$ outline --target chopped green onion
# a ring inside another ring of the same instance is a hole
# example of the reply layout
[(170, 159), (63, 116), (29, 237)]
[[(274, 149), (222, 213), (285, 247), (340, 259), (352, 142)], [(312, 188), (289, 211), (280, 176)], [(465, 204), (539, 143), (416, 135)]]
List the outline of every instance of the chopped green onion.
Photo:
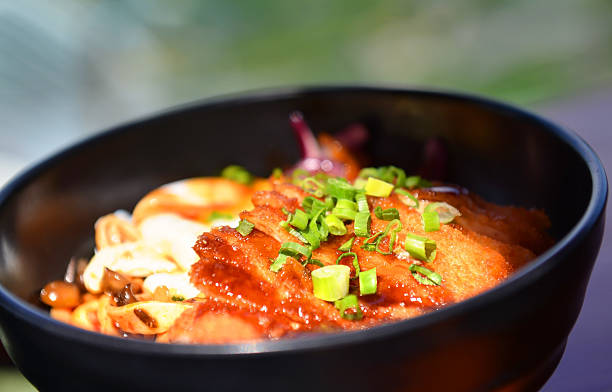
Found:
[(395, 185), (385, 182), (373, 177), (369, 177), (367, 182), (365, 186), (365, 194), (367, 195), (381, 197), (388, 197), (393, 189)]
[(178, 295), (173, 295), (171, 298), (172, 301), (180, 302), (185, 300), (186, 299), (182, 296)]
[(342, 254), (336, 259), (336, 264), (339, 264), (340, 260), (345, 257), (353, 257), (353, 259), (352, 263), (355, 270), (355, 278), (359, 276), (360, 272), (360, 269), (358, 261), (358, 257), (356, 253), (354, 252), (347, 252)]
[(374, 213), (377, 218), (382, 219), (382, 208), (380, 206), (376, 206), (374, 209)]
[(348, 209), (352, 210), (357, 211), (357, 203), (354, 202), (350, 200), (344, 199), (339, 199), (336, 204), (335, 208), (344, 209)]
[(307, 192), (312, 194), (317, 197), (321, 197), (324, 196), (325, 189), (325, 185), (313, 177), (308, 177), (303, 179), (300, 186)]
[(445, 202), (432, 202), (425, 207), (424, 212), (429, 212), (434, 211), (438, 213), (440, 223), (446, 224), (452, 222), (454, 218), (461, 215), (460, 211), (451, 205)]
[(280, 223), (281, 227), (282, 227), (292, 235), (296, 237), (299, 240), (304, 243), (309, 243), (309, 242), (300, 232), (296, 230), (288, 224), (289, 223), (285, 221)]
[(401, 188), (396, 188), (394, 191), (400, 195), (399, 200), (404, 204), (410, 207), (417, 208), (418, 210), (419, 206), (419, 202), (417, 198), (409, 192)]
[(302, 265), (305, 267), (306, 265), (311, 264), (316, 265), (320, 267), (324, 267), (324, 265), (320, 260), (314, 259), (306, 259)]
[[(384, 255), (388, 255), (393, 253), (398, 232), (401, 231), (402, 227), (401, 221), (398, 219), (394, 219), (388, 224), (380, 237), (376, 241), (374, 250), (379, 253)], [(383, 239), (388, 236), (390, 237), (387, 251), (383, 251), (380, 246), (383, 240)]]
[(347, 233), (347, 231), (346, 227), (340, 218), (333, 214), (332, 214), (325, 216), (325, 222), (329, 228), (329, 232), (333, 235), (343, 235)]
[(433, 285), (438, 286), (441, 284), (442, 278), (438, 273), (432, 271), (427, 268), (416, 264), (412, 264), (409, 268), (412, 273), (413, 277), (420, 283), (427, 285)]
[(272, 174), (271, 174), (273, 178), (278, 179), (282, 177), (283, 176), (283, 172), (281, 168), (276, 167), (276, 168), (273, 169)]
[(376, 217), (383, 220), (390, 221), (395, 219), (399, 219), (399, 211), (395, 208), (389, 208), (384, 210), (379, 206), (377, 206), (374, 210)]
[(334, 201), (332, 196), (327, 196), (324, 201), (325, 209), (328, 211), (332, 209), (335, 206)]
[(409, 189), (431, 187), (432, 183), (429, 181), (424, 179), (419, 176), (409, 176), (411, 177), (407, 177), (404, 183), (404, 186)]
[(434, 260), (436, 255), (436, 242), (425, 237), (423, 237), (410, 233), (406, 233), (405, 244), (405, 249), (409, 252), (411, 256), (415, 258), (426, 262), (430, 262)]
[(297, 208), (291, 217), (291, 218), (289, 222), (291, 225), (301, 230), (307, 229), (306, 228), (308, 223), (309, 218), (307, 214), (303, 211), (298, 209)]
[(369, 207), (366, 195), (362, 192), (357, 192), (355, 196), (355, 198), (359, 212), (368, 212), (369, 214)]
[(254, 228), (254, 224), (248, 221), (249, 220), (242, 219), (239, 223), (237, 228), (236, 229), (242, 236), (246, 236), (250, 234)]
[(301, 255), (305, 256), (307, 258), (311, 258), (312, 252), (310, 248), (294, 242), (284, 242), (281, 246), (279, 253), (283, 254), (299, 259)]
[(311, 274), (313, 286), (313, 293), (318, 298), (327, 301), (335, 301), (344, 297), (348, 294), (350, 275), (350, 268), (345, 265), (329, 265), (314, 270)]
[(354, 231), (357, 236), (364, 237), (368, 237), (370, 234), (371, 220), (371, 216), (369, 212), (358, 212), (355, 217)]
[(378, 169), (378, 178), (382, 180), (393, 184), (397, 186), (403, 186), (406, 178), (405, 170), (392, 166), (388, 166), (386, 167), (382, 167)]
[[(321, 219), (323, 214), (325, 210), (322, 208), (313, 213), (309, 223), (309, 226), (312, 231), (319, 231), (321, 237), (325, 240), (327, 240), (327, 232), (324, 233), (321, 229), (319, 225), (319, 223), (324, 219)], [(327, 230), (327, 227), (324, 228)]]
[(300, 168), (296, 168), (292, 173), (292, 182), (296, 185), (300, 185), (302, 180), (310, 175), (310, 173), (304, 169)]
[(351, 249), (356, 237), (352, 237), (352, 238), (341, 245), (338, 249), (340, 251), (345, 252), (349, 252)]
[(244, 168), (244, 167), (236, 165), (230, 165), (223, 169), (221, 173), (221, 177), (243, 184), (248, 185), (252, 183), (254, 179), (253, 175)]
[(326, 206), (324, 202), (311, 196), (307, 196), (309, 197), (304, 198), (302, 202), (302, 206), (305, 212), (308, 213), (310, 217), (312, 217), (320, 210), (322, 210), (326, 208)]
[(283, 267), (287, 260), (289, 256), (285, 254), (279, 253), (276, 259), (274, 259), (272, 265), (271, 263), (270, 270), (273, 272), (277, 272)]
[(208, 216), (207, 221), (213, 221), (221, 219), (225, 219), (228, 220), (233, 219), (234, 215), (227, 213), (216, 211), (214, 211)]
[(353, 183), (353, 187), (358, 190), (362, 190), (364, 189), (367, 182), (367, 180), (363, 178), (357, 178)]
[(310, 248), (313, 250), (319, 248), (321, 239), (320, 233), (316, 227), (314, 229), (309, 226), (307, 230), (300, 231), (300, 233), (306, 240), (306, 242), (310, 244)]
[(376, 168), (368, 167), (360, 170), (359, 175), (358, 173), (358, 178), (362, 178), (366, 179), (369, 177), (378, 177), (379, 173), (378, 169)]
[[(341, 299), (335, 301), (335, 306), (339, 311), (342, 318), (349, 320), (359, 320), (364, 316), (359, 306), (357, 298), (354, 294), (350, 294)], [(347, 312), (350, 308), (354, 312)]]
[(354, 197), (356, 191), (354, 187), (350, 184), (337, 178), (329, 178), (327, 181), (325, 190), (327, 194), (338, 199), (347, 199), (352, 200)]
[(356, 210), (349, 209), (345, 208), (339, 208), (335, 207), (332, 211), (332, 214), (336, 216), (341, 219), (348, 220), (354, 220), (357, 214)]
[(360, 295), (364, 295), (375, 294), (377, 290), (377, 282), (376, 267), (366, 271), (361, 271), (359, 278)]
[(424, 227), (424, 231), (429, 232), (436, 231), (440, 230), (440, 223), (438, 213), (435, 211), (424, 211), (422, 215), (422, 219)]
[(370, 251), (375, 251), (379, 239), (383, 234), (383, 232), (379, 232), (366, 239), (360, 248)]
[(328, 237), (329, 231), (329, 227), (325, 221), (324, 217), (322, 214), (324, 210), (320, 209), (314, 216), (311, 220), (310, 225), (309, 223), (310, 230), (314, 231), (318, 231), (321, 240), (326, 242)]

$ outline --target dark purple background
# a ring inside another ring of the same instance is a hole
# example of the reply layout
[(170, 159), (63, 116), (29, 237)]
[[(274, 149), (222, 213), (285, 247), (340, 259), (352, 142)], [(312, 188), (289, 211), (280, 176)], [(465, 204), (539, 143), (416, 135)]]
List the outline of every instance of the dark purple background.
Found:
[[(612, 232), (609, 227), (612, 223), (612, 208), (607, 208), (607, 227), (604, 233), (604, 238), (600, 253), (593, 270), (580, 316), (569, 338), (565, 353), (556, 371), (541, 391), (547, 392), (580, 391), (612, 391), (612, 309), (610, 305), (612, 298), (612, 264), (610, 260), (612, 253)], [(608, 174), (612, 172), (612, 88), (608, 88), (580, 97), (576, 97), (541, 108), (538, 112), (559, 124), (579, 134), (596, 151), (603, 163)]]

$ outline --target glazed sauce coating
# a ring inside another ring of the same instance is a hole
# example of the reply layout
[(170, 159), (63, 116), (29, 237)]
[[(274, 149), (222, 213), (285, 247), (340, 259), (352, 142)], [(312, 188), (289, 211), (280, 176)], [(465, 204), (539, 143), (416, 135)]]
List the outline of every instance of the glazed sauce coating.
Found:
[(41, 291), (40, 298), (48, 306), (60, 308), (73, 308), (80, 304), (80, 291), (76, 285), (63, 281), (52, 281), (46, 285)]
[[(508, 277), (513, 271), (535, 257), (536, 252), (550, 245), (551, 240), (543, 231), (548, 224), (545, 220), (538, 224), (539, 214), (512, 207), (499, 207), (489, 210), (489, 204), (465, 192), (414, 191), (424, 203), (431, 201), (447, 201), (461, 210), (463, 224), (453, 223), (442, 225), (439, 231), (424, 233), (421, 212), (404, 204), (396, 194), (386, 198), (367, 197), (372, 213), (372, 233), (382, 232), (389, 222), (377, 219), (373, 212), (375, 207), (399, 209), (401, 226), (392, 254), (387, 255), (363, 249), (365, 238), (357, 236), (350, 251), (357, 253), (361, 270), (377, 269), (378, 289), (376, 295), (359, 296), (359, 305), (364, 315), (361, 321), (348, 321), (339, 317), (332, 304), (319, 300), (312, 295), (311, 271), (317, 267), (311, 264), (305, 267), (291, 258), (278, 273), (271, 272), (269, 267), (283, 242), (297, 240), (279, 225), (287, 217), (281, 210), (294, 211), (308, 194), (296, 186), (278, 182), (271, 191), (256, 193), (253, 198), (254, 209), (240, 215), (255, 225), (255, 230), (246, 237), (229, 228), (221, 228), (202, 235), (194, 247), (201, 260), (192, 266), (191, 280), (209, 299), (225, 303), (245, 313), (233, 312), (231, 317), (242, 325), (252, 324), (259, 338), (286, 336), (300, 332), (366, 328), (377, 323), (408, 318), (466, 299), (492, 287)], [(409, 268), (412, 263), (422, 264), (402, 248), (407, 232), (427, 237), (437, 242), (437, 256), (427, 267), (444, 277), (440, 286), (424, 285), (415, 280)], [(347, 223), (348, 235), (331, 237), (313, 252), (313, 257), (326, 265), (334, 264), (342, 252), (337, 248), (354, 236), (352, 223)], [(524, 224), (518, 224), (516, 216), (524, 216), (539, 229), (532, 233)], [(188, 340), (190, 335), (178, 327), (172, 333)], [(389, 250), (390, 243), (388, 237), (379, 244), (383, 250)], [(350, 291), (358, 295), (358, 285), (353, 281)], [(343, 261), (354, 271), (350, 257)], [(197, 323), (198, 316), (192, 315), (192, 323)], [(497, 234), (492, 237), (487, 236), (492, 230)], [(484, 230), (482, 224), (493, 229)]]

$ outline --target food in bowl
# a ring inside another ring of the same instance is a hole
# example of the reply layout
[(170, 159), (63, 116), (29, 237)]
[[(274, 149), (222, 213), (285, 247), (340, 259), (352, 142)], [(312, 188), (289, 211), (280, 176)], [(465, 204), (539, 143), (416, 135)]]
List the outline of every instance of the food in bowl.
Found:
[(226, 168), (220, 177), (193, 178), (164, 185), (145, 196), (130, 213), (119, 211), (100, 218), (95, 225), (96, 253), (90, 260), (72, 260), (65, 281), (50, 282), (41, 292), (41, 299), (50, 306), (52, 317), (94, 331), (117, 336), (146, 338), (168, 343), (220, 343), (288, 337), (306, 333), (360, 329), (386, 322), (410, 318), (470, 298), (496, 285), (552, 245), (547, 216), (540, 210), (500, 206), (487, 202), (463, 188), (406, 175), (405, 171), (394, 166), (360, 168), (354, 156), (336, 139), (323, 134), (317, 143), (300, 115), (293, 114), (290, 120), (300, 138), (304, 159), (290, 171), (275, 170), (268, 179), (256, 178), (239, 165)]

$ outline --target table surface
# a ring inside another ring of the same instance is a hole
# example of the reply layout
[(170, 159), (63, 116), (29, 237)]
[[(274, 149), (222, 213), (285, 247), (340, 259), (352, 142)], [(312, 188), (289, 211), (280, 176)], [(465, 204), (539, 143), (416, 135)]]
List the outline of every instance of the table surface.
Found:
[[(612, 391), (612, 314), (609, 310), (609, 301), (612, 297), (612, 264), (609, 260), (612, 255), (612, 231), (606, 228), (600, 253), (592, 274), (581, 313), (569, 338), (565, 353), (556, 371), (541, 390), (545, 392), (584, 391)], [(608, 173), (612, 173), (612, 87), (606, 88), (534, 108), (530, 108), (580, 135), (593, 147), (601, 159)], [(32, 391), (33, 387), (13, 368), (0, 368), (0, 390), (19, 392), (24, 391)], [(19, 168), (12, 159), (7, 165), (0, 164), (6, 170), (9, 166)], [(608, 222), (612, 222), (612, 209), (608, 209), (607, 217)]]

